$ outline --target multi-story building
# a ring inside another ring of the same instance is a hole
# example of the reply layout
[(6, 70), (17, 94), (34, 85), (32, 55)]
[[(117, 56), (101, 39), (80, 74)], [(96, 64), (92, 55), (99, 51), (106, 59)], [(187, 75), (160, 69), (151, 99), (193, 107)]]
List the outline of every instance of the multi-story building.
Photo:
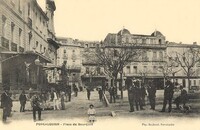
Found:
[(123, 29), (116, 33), (112, 34), (110, 33), (107, 35), (104, 41), (104, 46), (109, 48), (111, 47), (115, 48), (126, 47), (134, 49), (138, 49), (142, 52), (140, 57), (137, 59), (135, 59), (125, 66), (123, 70), (124, 74), (123, 73), (124, 77), (126, 77), (145, 78), (146, 82), (148, 80), (153, 80), (154, 84), (159, 87), (160, 86), (161, 87), (163, 83), (163, 75), (158, 70), (159, 67), (162, 67), (165, 62), (166, 52), (167, 47), (165, 41), (165, 37), (162, 33), (158, 31), (154, 31), (151, 35), (131, 34), (127, 29)]
[[(91, 62), (94, 57), (95, 57), (94, 52), (97, 45), (99, 45), (99, 42), (95, 41), (81, 41), (77, 39), (73, 40), (75, 39), (69, 38), (57, 37), (57, 40), (60, 45), (60, 47), (57, 52), (58, 53), (57, 62), (60, 67), (64, 61), (67, 61), (68, 74), (69, 78), (69, 83), (70, 85), (74, 83), (78, 86), (84, 86), (93, 79), (97, 77), (96, 68), (97, 70), (97, 64), (93, 62)], [(91, 71), (92, 73), (92, 78), (91, 75)], [(98, 72), (100, 73), (100, 69)]]
[(56, 51), (59, 47), (55, 40), (55, 36), (53, 20), (53, 15), (56, 8), (55, 4), (53, 0), (46, 0), (46, 11), (43, 11), (39, 5), (38, 6), (37, 0), (0, 0), (0, 29), (1, 27), (0, 35), (1, 39), (0, 44), (0, 54), (1, 58), (0, 65), (0, 83), (11, 87), (11, 89), (28, 88), (32, 87), (39, 88), (43, 87), (47, 82), (47, 75), (43, 68), (44, 65), (49, 65), (49, 63), (56, 65)]
[[(181, 43), (167, 42), (167, 47), (168, 63), (169, 63), (173, 61), (173, 59), (178, 60), (177, 58), (181, 59), (187, 58), (186, 59), (187, 64), (183, 63), (182, 66), (179, 64), (174, 65), (173, 68), (174, 73), (172, 75), (171, 73), (171, 78), (176, 82), (179, 84), (183, 85), (184, 87), (188, 87), (187, 73), (185, 72), (188, 71), (189, 73), (188, 68), (193, 67), (191, 68), (190, 81), (190, 86), (199, 86), (200, 84), (200, 62), (198, 61), (199, 57), (195, 57), (200, 55), (196, 55), (189, 58), (188, 57), (183, 55), (184, 53), (189, 54), (190, 48), (198, 50), (200, 49), (200, 46), (195, 42), (192, 44), (185, 44)], [(180, 56), (178, 57), (177, 57), (177, 53)], [(184, 66), (185, 70), (183, 68)], [(194, 57), (194, 61), (193, 59)]]
[[(79, 84), (84, 86), (91, 85), (106, 85), (106, 83), (110, 84), (108, 78), (105, 73), (103, 68), (98, 65), (95, 58), (95, 50), (97, 46), (102, 46), (105, 48), (115, 48), (126, 47), (134, 49), (138, 49), (141, 53), (139, 58), (132, 60), (129, 64), (124, 67), (123, 72), (123, 77), (133, 77), (139, 79), (145, 80), (146, 84), (150, 79), (153, 83), (158, 89), (162, 89), (164, 85), (164, 76), (170, 77), (176, 82), (183, 85), (183, 86), (188, 87), (187, 84), (188, 81), (186, 79), (187, 77), (180, 65), (173, 68), (173, 73), (172, 71), (167, 74), (164, 71), (166, 65), (170, 60), (170, 55), (174, 56), (172, 52), (176, 51), (177, 52), (183, 53), (183, 50), (186, 50), (192, 47), (199, 48), (199, 46), (195, 44), (196, 45), (188, 44), (183, 44), (171, 43), (165, 40), (165, 36), (159, 31), (154, 31), (151, 35), (131, 34), (127, 29), (123, 29), (116, 33), (109, 33), (103, 42), (91, 42), (75, 40), (71, 38), (59, 38), (57, 39), (61, 46), (58, 52), (58, 62), (60, 66), (65, 59), (68, 63), (69, 68), (74, 62), (79, 68), (79, 76), (77, 77), (79, 80)], [(191, 78), (191, 85), (200, 85), (199, 77), (200, 71), (199, 64), (196, 64), (195, 70), (195, 74)], [(77, 61), (73, 61), (73, 58), (76, 58)], [(121, 78), (119, 74), (117, 79)]]

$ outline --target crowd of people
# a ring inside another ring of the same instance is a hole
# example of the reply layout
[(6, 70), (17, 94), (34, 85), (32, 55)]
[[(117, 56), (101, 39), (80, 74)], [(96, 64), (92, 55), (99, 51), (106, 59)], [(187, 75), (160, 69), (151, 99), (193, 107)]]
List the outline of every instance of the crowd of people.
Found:
[[(148, 83), (146, 84), (144, 84), (140, 81), (133, 78), (127, 78), (125, 83), (128, 91), (128, 98), (130, 106), (130, 112), (134, 112), (135, 111), (134, 107), (136, 107), (136, 110), (144, 110), (143, 106), (145, 105), (145, 97), (147, 94), (149, 102), (150, 106), (150, 109), (155, 110), (156, 102), (156, 89), (155, 85), (153, 85), (152, 81), (148, 81)], [(164, 88), (164, 97), (162, 110), (159, 112), (165, 112), (166, 110), (166, 106), (168, 103), (168, 112), (171, 112), (172, 110), (172, 102), (174, 94), (175, 84), (173, 83), (168, 79), (167, 78)], [(174, 99), (174, 103), (176, 104), (176, 109), (179, 110), (180, 108), (180, 103), (184, 104), (183, 105), (182, 107), (184, 108), (186, 107), (186, 103), (188, 100), (188, 98), (187, 91), (183, 89), (183, 86), (180, 86), (180, 88), (181, 92), (179, 96)]]
[[(19, 111), (21, 112), (25, 112), (27, 100), (29, 100), (31, 104), (33, 115), (33, 120), (36, 121), (36, 111), (38, 114), (38, 120), (41, 120), (41, 111), (44, 110), (65, 110), (65, 102), (68, 96), (68, 101), (71, 101), (71, 88), (70, 86), (70, 90), (63, 92), (65, 91), (57, 91), (54, 89), (50, 90), (52, 91), (42, 92), (33, 92), (28, 94), (27, 95), (23, 89), (20, 94), (19, 97), (20, 106)], [(148, 83), (144, 84), (139, 80), (137, 80), (133, 78), (127, 78), (125, 82), (125, 85), (128, 92), (128, 99), (130, 107), (130, 112), (134, 112), (136, 110), (144, 110), (144, 106), (146, 105), (145, 101), (145, 97), (147, 96), (149, 101), (150, 107), (150, 109), (155, 110), (156, 104), (156, 88), (152, 81), (148, 81)], [(172, 103), (174, 91), (174, 83), (173, 83), (169, 80), (167, 80), (165, 84), (164, 90), (164, 94), (163, 105), (162, 110), (159, 112), (165, 112), (167, 104), (169, 105), (168, 110), (168, 112), (171, 112), (172, 108)], [(11, 115), (12, 105), (12, 101), (11, 94), (8, 89), (5, 89), (3, 94), (1, 96), (1, 108), (3, 108), (3, 122), (6, 122), (7, 118)], [(99, 100), (101, 103), (104, 99), (105, 90), (109, 91), (110, 97), (110, 103), (115, 103), (116, 101), (116, 87), (112, 86), (106, 89), (103, 89), (102, 86), (98, 86), (96, 89), (99, 96)], [(180, 105), (182, 102), (183, 106), (181, 107), (185, 107), (188, 100), (187, 91), (183, 89), (183, 86), (180, 86), (181, 94), (176, 98), (175, 98), (174, 102), (176, 105), (176, 109), (180, 109)], [(86, 97), (89, 101), (91, 98), (91, 91), (94, 91), (94, 88), (88, 87), (80, 87), (79, 88), (74, 84), (73, 83), (72, 87), (74, 94), (75, 97), (77, 97), (79, 91), (84, 91), (84, 88), (86, 88), (85, 89), (87, 93), (87, 97)], [(89, 107), (88, 114), (90, 118), (90, 119), (94, 119), (94, 114), (97, 112), (92, 108), (94, 108), (94, 104)], [(52, 101), (53, 105), (49, 103)], [(95, 120), (90, 120), (93, 121)]]

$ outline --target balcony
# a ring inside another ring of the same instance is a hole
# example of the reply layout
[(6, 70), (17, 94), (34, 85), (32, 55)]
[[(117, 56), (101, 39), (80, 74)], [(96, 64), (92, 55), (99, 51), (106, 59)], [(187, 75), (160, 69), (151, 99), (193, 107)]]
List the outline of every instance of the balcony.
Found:
[(12, 42), (11, 45), (11, 51), (17, 52), (17, 44)]
[(2, 48), (3, 47), (4, 47), (9, 50), (9, 40), (3, 37), (1, 37)]
[(27, 23), (30, 28), (32, 28), (32, 19), (28, 17), (28, 19), (27, 21), (29, 22)]

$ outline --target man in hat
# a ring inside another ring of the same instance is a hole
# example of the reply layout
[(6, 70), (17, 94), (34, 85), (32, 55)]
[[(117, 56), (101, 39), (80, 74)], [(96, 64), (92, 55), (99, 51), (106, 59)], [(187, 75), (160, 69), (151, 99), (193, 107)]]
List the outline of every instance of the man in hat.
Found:
[(3, 108), (3, 116), (2, 121), (5, 122), (6, 122), (7, 118), (9, 115), (9, 110), (11, 109), (10, 106), (10, 102), (9, 89), (8, 88), (4, 88), (4, 92), (1, 96), (1, 108)]
[(156, 101), (155, 103), (156, 93), (156, 88), (150, 80), (147, 85), (147, 88), (148, 96), (151, 108), (149, 109), (155, 110), (155, 105)]
[(33, 109), (33, 120), (36, 121), (36, 110), (38, 113), (38, 120), (41, 120), (41, 113), (42, 109), (40, 105), (40, 101), (38, 93), (35, 93), (32, 97), (31, 101), (31, 105)]
[(25, 93), (24, 89), (20, 95), (19, 99), (21, 107), (20, 105), (20, 112), (24, 112), (25, 110), (25, 106), (27, 99)]
[(134, 110), (134, 100), (135, 102), (134, 97), (134, 92), (135, 90), (134, 83), (133, 83), (131, 78), (127, 78), (125, 82), (125, 85), (128, 91), (128, 99), (130, 107), (130, 112), (133, 112)]
[(168, 101), (169, 106), (168, 108), (168, 112), (171, 112), (172, 106), (172, 100), (174, 92), (174, 86), (172, 82), (168, 79), (166, 82), (166, 85), (164, 89), (164, 96), (163, 107), (161, 111), (159, 112), (165, 112), (166, 106)]

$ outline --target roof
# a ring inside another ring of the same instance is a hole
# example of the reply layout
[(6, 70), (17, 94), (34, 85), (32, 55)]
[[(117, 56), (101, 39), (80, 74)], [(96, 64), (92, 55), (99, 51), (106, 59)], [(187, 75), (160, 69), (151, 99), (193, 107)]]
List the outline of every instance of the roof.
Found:
[(163, 34), (159, 31), (155, 30), (151, 35), (152, 36), (163, 36)]
[(130, 31), (124, 28), (117, 33), (119, 35), (124, 35), (129, 34), (130, 35), (131, 34)]

